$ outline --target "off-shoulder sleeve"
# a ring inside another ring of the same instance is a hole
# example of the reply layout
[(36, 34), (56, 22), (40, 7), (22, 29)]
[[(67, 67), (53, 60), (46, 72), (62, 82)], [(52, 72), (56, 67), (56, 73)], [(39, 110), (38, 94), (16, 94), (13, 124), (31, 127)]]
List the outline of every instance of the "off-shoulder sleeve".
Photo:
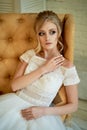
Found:
[(25, 62), (29, 63), (29, 62), (33, 55), (34, 57), (35, 53), (33, 49), (31, 50), (29, 50), (22, 54), (19, 58), (21, 61), (25, 61)]
[(73, 68), (66, 69), (64, 76), (64, 82), (63, 80), (64, 86), (74, 85), (79, 83), (80, 81), (77, 71), (75, 66), (71, 67)]

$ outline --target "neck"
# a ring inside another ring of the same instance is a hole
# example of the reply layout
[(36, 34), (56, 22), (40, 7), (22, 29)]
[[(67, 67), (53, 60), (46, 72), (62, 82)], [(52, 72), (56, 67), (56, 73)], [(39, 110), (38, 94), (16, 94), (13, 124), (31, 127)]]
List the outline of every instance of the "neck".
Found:
[(47, 50), (43, 50), (44, 53), (43, 56), (45, 59), (49, 59), (55, 56), (61, 55), (60, 54), (60, 53), (57, 48), (55, 49)]

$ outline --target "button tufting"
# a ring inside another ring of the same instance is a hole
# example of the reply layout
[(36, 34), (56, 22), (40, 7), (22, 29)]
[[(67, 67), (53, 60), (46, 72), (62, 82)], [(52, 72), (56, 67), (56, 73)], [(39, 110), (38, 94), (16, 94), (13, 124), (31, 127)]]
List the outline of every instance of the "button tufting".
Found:
[(0, 61), (4, 60), (2, 59), (4, 58), (0, 57)]
[(4, 20), (2, 19), (0, 19), (0, 23), (3, 23)]
[(24, 19), (22, 18), (18, 18), (20, 19), (17, 19), (19, 23), (23, 23), (24, 21)]
[(11, 81), (13, 78), (13, 76), (10, 75), (9, 78)]
[(8, 37), (8, 41), (11, 42), (13, 41), (13, 38), (12, 37)]
[(32, 41), (32, 37), (27, 37), (27, 41), (31, 42)]
[(11, 80), (13, 77), (13, 75), (12, 77), (9, 73), (7, 77), (7, 78)]

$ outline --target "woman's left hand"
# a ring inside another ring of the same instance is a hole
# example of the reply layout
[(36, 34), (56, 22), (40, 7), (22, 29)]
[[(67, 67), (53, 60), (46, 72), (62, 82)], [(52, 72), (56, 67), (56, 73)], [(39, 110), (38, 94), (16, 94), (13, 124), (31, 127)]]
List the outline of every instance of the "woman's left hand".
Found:
[(34, 107), (30, 107), (26, 109), (21, 110), (21, 113), (24, 119), (25, 118), (27, 120), (37, 119), (38, 118), (44, 116), (45, 112), (45, 107), (44, 107), (32, 106)]

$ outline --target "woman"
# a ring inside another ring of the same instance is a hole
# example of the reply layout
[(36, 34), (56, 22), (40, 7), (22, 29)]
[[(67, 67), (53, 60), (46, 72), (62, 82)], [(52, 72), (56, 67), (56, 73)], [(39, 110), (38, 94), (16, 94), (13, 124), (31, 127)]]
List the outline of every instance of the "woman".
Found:
[[(40, 13), (39, 13), (36, 19), (35, 24), (35, 30), (37, 37), (38, 42), (38, 46), (34, 51), (33, 49), (26, 52), (21, 56), (20, 57), (21, 62), (18, 67), (13, 79), (12, 84), (12, 90), (16, 92), (16, 94), (10, 93), (12, 94), (7, 94), (0, 97), (0, 126), (0, 130), (20, 130), (18, 129), (25, 130), (49, 130), (47, 129), (54, 130), (72, 130), (72, 128), (66, 127), (61, 120), (60, 115), (67, 114), (71, 113), (77, 110), (78, 106), (78, 102), (77, 85), (79, 83), (79, 79), (75, 66), (62, 56), (61, 53), (63, 49), (63, 45), (60, 41), (62, 27), (61, 29), (61, 23), (59, 19), (55, 13), (51, 11), (44, 11)], [(62, 84), (65, 86), (67, 95), (68, 102), (66, 105), (62, 106), (53, 106), (51, 107), (50, 105), (55, 97)]]

